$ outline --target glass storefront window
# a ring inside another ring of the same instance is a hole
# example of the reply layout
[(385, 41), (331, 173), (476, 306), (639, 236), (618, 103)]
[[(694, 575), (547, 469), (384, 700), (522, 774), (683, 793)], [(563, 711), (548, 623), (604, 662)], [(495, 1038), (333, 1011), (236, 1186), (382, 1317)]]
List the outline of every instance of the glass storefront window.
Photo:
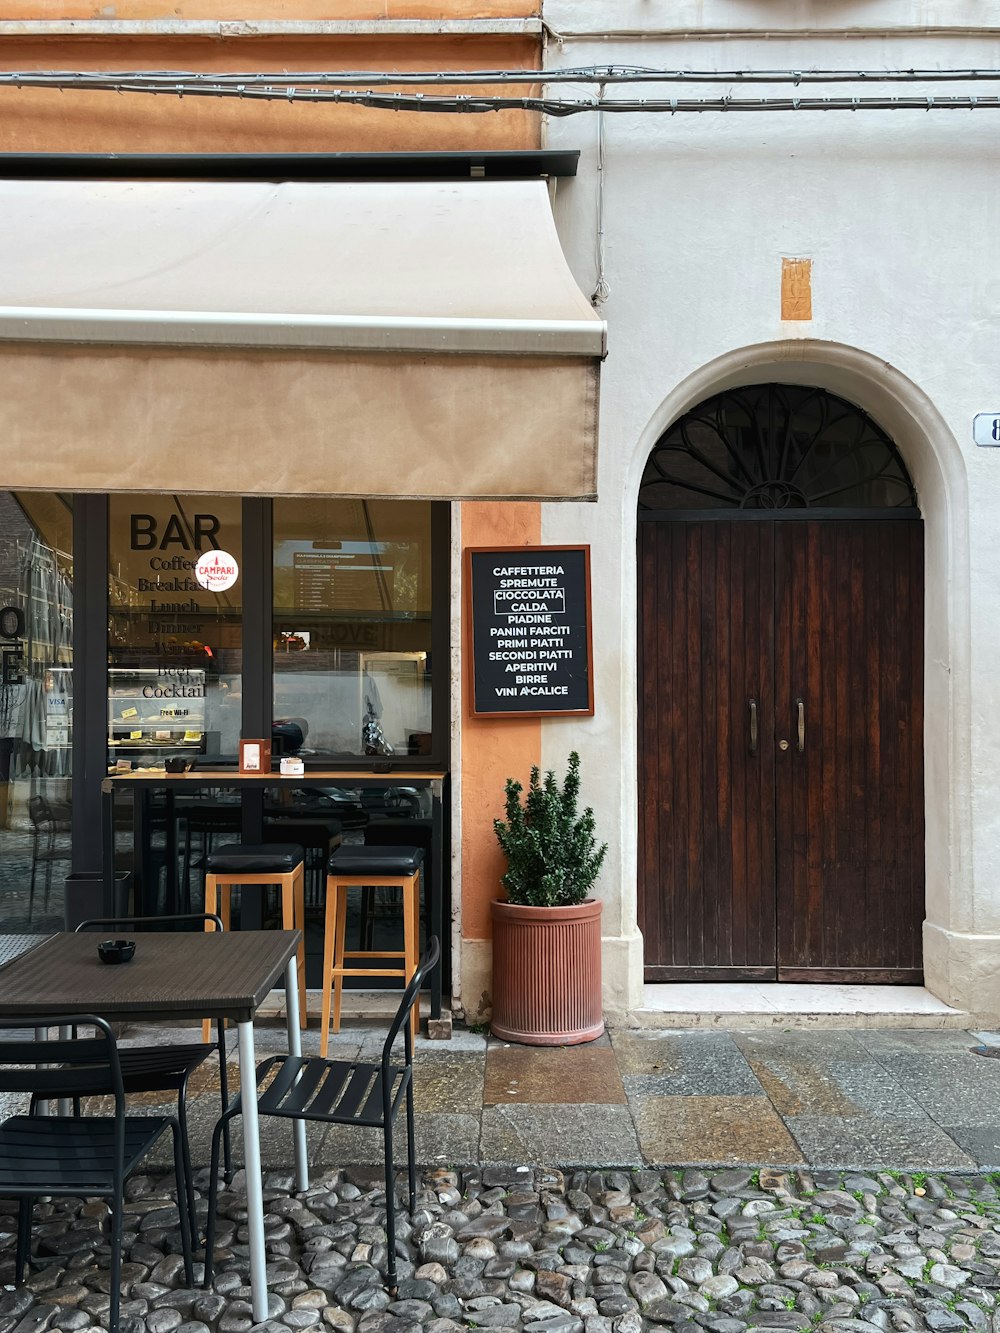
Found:
[(273, 511), (274, 553), (273, 664), (275, 737), (283, 751), (331, 759), (430, 753), (431, 723), (431, 504), (417, 501), (326, 499), (277, 499)]
[[(108, 763), (130, 762), (135, 768), (160, 766), (171, 754), (210, 758), (234, 756), (238, 751), (242, 705), (242, 510), (239, 497), (163, 495), (114, 495), (109, 502), (109, 634)], [(199, 575), (199, 557), (222, 551), (222, 558)]]
[(70, 497), (58, 494), (0, 492), (0, 890), (3, 896), (3, 929), (12, 933), (62, 929), (63, 885), (70, 868), (73, 571), (72, 554), (72, 505)]

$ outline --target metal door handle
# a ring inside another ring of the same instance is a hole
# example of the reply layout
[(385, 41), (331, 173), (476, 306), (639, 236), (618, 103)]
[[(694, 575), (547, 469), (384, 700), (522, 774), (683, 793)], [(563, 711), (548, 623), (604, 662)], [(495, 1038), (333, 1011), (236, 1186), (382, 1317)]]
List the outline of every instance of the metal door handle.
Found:
[(749, 701), (750, 737), (749, 751), (751, 756), (755, 756), (758, 751), (758, 726), (757, 703), (752, 697)]
[(800, 754), (804, 752), (805, 734), (804, 703), (801, 698), (796, 698), (797, 722), (797, 750)]

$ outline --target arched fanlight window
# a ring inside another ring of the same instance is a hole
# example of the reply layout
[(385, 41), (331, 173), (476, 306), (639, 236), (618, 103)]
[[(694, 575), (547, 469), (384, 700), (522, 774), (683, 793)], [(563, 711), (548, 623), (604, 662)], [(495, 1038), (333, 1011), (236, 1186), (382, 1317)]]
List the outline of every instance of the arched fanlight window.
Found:
[(639, 492), (639, 510), (716, 509), (769, 510), (848, 508), (916, 508), (917, 498), (911, 479), (892, 440), (865, 412), (847, 401), (819, 388), (765, 383), (727, 391), (710, 398), (675, 422), (656, 444), (647, 462)]

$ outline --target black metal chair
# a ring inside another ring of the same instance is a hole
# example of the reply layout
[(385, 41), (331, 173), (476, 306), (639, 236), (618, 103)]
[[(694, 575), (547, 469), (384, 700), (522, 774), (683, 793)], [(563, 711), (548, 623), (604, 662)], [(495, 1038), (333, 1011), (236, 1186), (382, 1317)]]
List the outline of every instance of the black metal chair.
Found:
[[(397, 1285), (395, 1242), (395, 1172), (393, 1152), (393, 1122), (402, 1103), (406, 1103), (409, 1210), (413, 1214), (416, 1204), (413, 1086), (413, 1046), (409, 1016), (425, 978), (439, 962), (440, 952), (438, 939), (433, 936), (407, 986), (384, 1043), (381, 1060), (377, 1063), (279, 1055), (264, 1060), (256, 1070), (259, 1115), (376, 1128), (383, 1132), (386, 1185), (387, 1287), (394, 1292)], [(224, 1124), (241, 1113), (241, 1098), (238, 1094), (213, 1134), (210, 1189), (205, 1252), (205, 1287), (210, 1286), (213, 1270), (220, 1139)], [(403, 1064), (392, 1064), (392, 1045), (402, 1029), (404, 1042)]]
[[(61, 1016), (48, 1014), (0, 1021), (0, 1034), (17, 1029), (17, 1035), (0, 1039), (0, 1092), (31, 1094), (31, 1114), (13, 1116), (0, 1123), (0, 1195), (20, 1200), (15, 1268), (16, 1284), (21, 1285), (29, 1259), (33, 1199), (45, 1196), (103, 1197), (109, 1200), (111, 1213), (110, 1333), (117, 1333), (119, 1318), (125, 1181), (168, 1128), (172, 1134), (181, 1239), (187, 1285), (193, 1286), (192, 1248), (186, 1197), (185, 1167), (178, 1123), (174, 1117), (126, 1116), (123, 1074), (117, 1044), (107, 1021), (92, 1015)], [(114, 1097), (114, 1116), (91, 1117), (34, 1115), (38, 1102), (109, 1095)], [(95, 1037), (52, 1040), (26, 1039), (23, 1029), (63, 1028), (73, 1026), (94, 1027)]]
[[(120, 1048), (118, 1054), (125, 1094), (177, 1091), (177, 1109), (185, 1171), (188, 1208), (192, 1236), (198, 1235), (196, 1208), (192, 1176), (186, 1104), (188, 1083), (191, 1075), (210, 1055), (217, 1051), (220, 1069), (220, 1090), (222, 1113), (226, 1111), (229, 1101), (224, 1023), (220, 1019), (216, 1026), (216, 1042), (195, 1042)], [(138, 926), (158, 926), (162, 924), (197, 923), (203, 930), (207, 921), (213, 922), (216, 930), (223, 930), (222, 920), (214, 914), (192, 913), (172, 916), (95, 918), (81, 922), (76, 933), (98, 929), (115, 931)], [(227, 1121), (224, 1137), (224, 1159), (226, 1181), (232, 1177), (231, 1141)]]
[(71, 832), (69, 808), (64, 804), (58, 807), (41, 795), (33, 795), (28, 799), (28, 813), (32, 828), (32, 859), (29, 888), (28, 923), (32, 920), (37, 869), (40, 862), (45, 866), (45, 877), (43, 911), (48, 909), (52, 880), (52, 867), (55, 862), (62, 861), (68, 862), (71, 857), (70, 841), (59, 841), (57, 835)]

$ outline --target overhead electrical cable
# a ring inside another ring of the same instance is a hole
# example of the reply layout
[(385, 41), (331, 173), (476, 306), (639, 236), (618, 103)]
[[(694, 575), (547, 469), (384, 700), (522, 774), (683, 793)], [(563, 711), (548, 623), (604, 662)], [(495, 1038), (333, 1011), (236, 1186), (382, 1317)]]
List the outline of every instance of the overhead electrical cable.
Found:
[[(555, 117), (600, 112), (611, 114), (652, 114), (782, 112), (786, 111), (935, 110), (1000, 109), (1000, 95), (950, 92), (858, 95), (775, 94), (754, 98), (724, 95), (700, 97), (663, 96), (641, 97), (616, 95), (608, 90), (634, 83), (696, 84), (725, 82), (731, 86), (754, 83), (808, 85), (827, 83), (967, 84), (1000, 81), (1000, 69), (906, 70), (747, 70), (741, 71), (673, 70), (611, 65), (566, 70), (538, 71), (513, 70), (401, 73), (379, 72), (259, 72), (202, 74), (182, 71), (0, 71), (0, 88), (102, 91), (156, 95), (339, 104), (406, 112), (458, 114), (483, 114), (514, 110), (537, 112)], [(594, 96), (472, 94), (390, 90), (394, 87), (446, 87), (506, 85), (555, 86), (569, 83), (598, 85)]]

